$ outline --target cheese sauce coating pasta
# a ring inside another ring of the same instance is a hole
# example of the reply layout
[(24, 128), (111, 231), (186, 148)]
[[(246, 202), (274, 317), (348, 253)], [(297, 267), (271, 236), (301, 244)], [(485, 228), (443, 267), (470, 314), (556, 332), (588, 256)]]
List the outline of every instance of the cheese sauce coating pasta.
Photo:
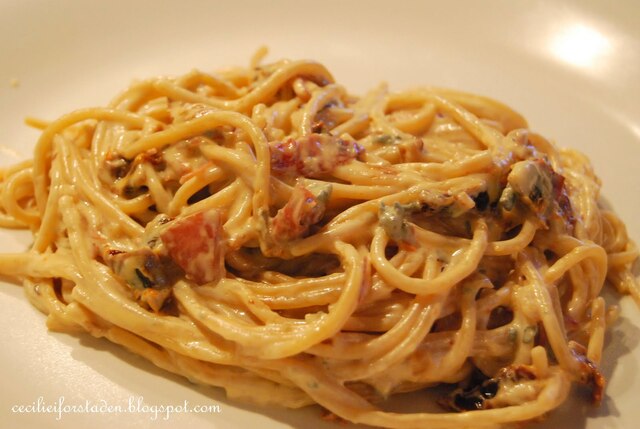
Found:
[[(361, 97), (349, 94), (321, 63), (285, 60), (261, 66), (261, 52), (247, 68), (230, 68), (213, 74), (195, 71), (176, 78), (155, 78), (135, 83), (105, 107), (76, 110), (50, 123), (31, 121), (43, 129), (32, 160), (0, 170), (0, 226), (31, 229), (35, 242), (25, 253), (0, 254), (0, 273), (18, 278), (31, 302), (46, 315), (50, 330), (90, 333), (126, 347), (160, 367), (199, 383), (223, 387), (232, 399), (297, 408), (316, 403), (344, 420), (381, 427), (486, 428), (536, 419), (563, 403), (573, 382), (587, 386), (595, 403), (602, 397), (605, 381), (599, 370), (606, 327), (616, 318), (616, 306), (607, 307), (600, 291), (607, 283), (639, 300), (638, 285), (630, 269), (638, 254), (620, 219), (599, 204), (600, 183), (584, 154), (558, 147), (529, 129), (523, 116), (495, 100), (461, 92), (429, 87), (391, 94), (383, 84)], [(458, 385), (440, 402), (447, 412), (396, 413), (384, 410), (385, 400), (394, 394), (424, 389), (444, 383)]]

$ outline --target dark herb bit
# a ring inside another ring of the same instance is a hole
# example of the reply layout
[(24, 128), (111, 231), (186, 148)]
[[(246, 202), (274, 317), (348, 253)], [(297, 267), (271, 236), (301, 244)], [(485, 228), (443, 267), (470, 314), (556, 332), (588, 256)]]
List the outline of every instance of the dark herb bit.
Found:
[(105, 162), (113, 178), (119, 179), (125, 177), (129, 172), (131, 168), (132, 162), (122, 157), (118, 157), (114, 158), (108, 159)]
[(489, 205), (490, 201), (489, 195), (486, 191), (482, 191), (474, 198), (473, 198), (477, 210), (482, 211), (486, 210)]
[(140, 269), (136, 268), (135, 273), (138, 278), (141, 282), (144, 288), (149, 288), (154, 286), (154, 283), (147, 277), (142, 273)]
[(448, 408), (459, 412), (477, 410), (481, 410), (485, 408), (485, 400), (492, 399), (497, 395), (499, 388), (499, 382), (495, 379), (489, 379), (480, 373), (480, 376), (474, 375), (470, 381), (469, 386), (463, 389), (456, 389), (448, 401), (443, 401), (441, 404)]
[(535, 185), (533, 189), (529, 195), (529, 199), (534, 203), (537, 203), (543, 196), (542, 192), (539, 186)]
[(481, 410), (483, 407), (483, 402), (484, 402), (483, 398), (475, 396), (466, 396), (462, 394), (454, 395), (454, 404), (458, 409), (465, 410)]
[(486, 399), (490, 399), (494, 397), (497, 393), (499, 388), (499, 382), (493, 379), (489, 379), (491, 380), (488, 380), (481, 386), (480, 391), (481, 395)]

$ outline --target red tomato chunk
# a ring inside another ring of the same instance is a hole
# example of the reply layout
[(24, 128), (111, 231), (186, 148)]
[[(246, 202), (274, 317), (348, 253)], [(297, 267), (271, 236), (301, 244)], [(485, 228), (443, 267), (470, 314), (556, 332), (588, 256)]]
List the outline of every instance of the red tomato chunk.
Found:
[(160, 237), (169, 255), (185, 272), (187, 277), (200, 284), (212, 282), (221, 278), (224, 272), (224, 262), (221, 235), (221, 222), (219, 213), (216, 209), (205, 212), (200, 212), (174, 221), (161, 233)]

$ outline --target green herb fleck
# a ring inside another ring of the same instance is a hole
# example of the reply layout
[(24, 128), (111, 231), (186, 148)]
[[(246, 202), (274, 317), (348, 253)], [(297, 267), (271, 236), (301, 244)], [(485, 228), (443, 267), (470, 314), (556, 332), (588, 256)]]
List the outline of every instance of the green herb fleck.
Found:
[(391, 135), (387, 134), (383, 134), (375, 137), (374, 138), (374, 142), (380, 144), (391, 144), (401, 139), (401, 137), (396, 135), (396, 136)]
[(379, 209), (379, 222), (389, 237), (396, 242), (409, 242), (413, 241), (413, 232), (410, 225), (405, 219), (406, 213), (405, 206), (397, 202), (392, 206), (387, 206), (382, 202)]

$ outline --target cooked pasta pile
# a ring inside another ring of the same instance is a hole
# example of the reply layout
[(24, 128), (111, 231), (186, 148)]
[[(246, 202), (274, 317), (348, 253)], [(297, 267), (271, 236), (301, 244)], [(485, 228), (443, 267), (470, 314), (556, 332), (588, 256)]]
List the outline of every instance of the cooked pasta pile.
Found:
[[(27, 252), (0, 255), (0, 273), (20, 279), (31, 302), (46, 315), (50, 330), (84, 331), (122, 345), (162, 368), (203, 384), (223, 387), (231, 398), (295, 408), (316, 403), (344, 420), (389, 428), (483, 428), (538, 418), (563, 403), (573, 382), (586, 385), (597, 403), (603, 394), (604, 380), (598, 369), (606, 329), (618, 312), (599, 295), (606, 282), (640, 300), (631, 267), (638, 255), (620, 219), (599, 204), (599, 182), (586, 158), (574, 150), (560, 149), (527, 128), (524, 118), (503, 104), (484, 97), (432, 87), (390, 94), (384, 84), (362, 97), (350, 95), (321, 64), (310, 61), (280, 61), (262, 66), (259, 53), (248, 68), (230, 68), (213, 74), (195, 71), (176, 78), (156, 78), (135, 83), (105, 107), (77, 110), (49, 123), (30, 121), (43, 129), (32, 159), (0, 171), (1, 226), (31, 229), (35, 240)], [(453, 387), (440, 403), (447, 412), (396, 413), (385, 410), (385, 400), (396, 393), (420, 390), (445, 383)]]

